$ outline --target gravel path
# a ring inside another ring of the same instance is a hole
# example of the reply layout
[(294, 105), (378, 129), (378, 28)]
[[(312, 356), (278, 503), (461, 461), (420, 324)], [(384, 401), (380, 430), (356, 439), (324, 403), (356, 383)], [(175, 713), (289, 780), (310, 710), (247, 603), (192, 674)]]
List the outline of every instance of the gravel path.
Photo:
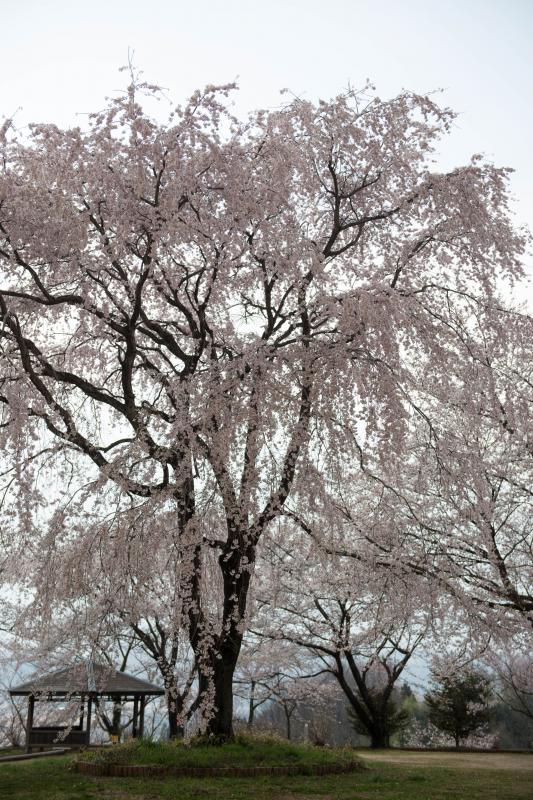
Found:
[(462, 753), (440, 752), (390, 751), (371, 751), (363, 750), (357, 753), (366, 761), (380, 761), (399, 765), (432, 767), (437, 766), (460, 769), (477, 770), (506, 770), (516, 772), (533, 772), (533, 753)]

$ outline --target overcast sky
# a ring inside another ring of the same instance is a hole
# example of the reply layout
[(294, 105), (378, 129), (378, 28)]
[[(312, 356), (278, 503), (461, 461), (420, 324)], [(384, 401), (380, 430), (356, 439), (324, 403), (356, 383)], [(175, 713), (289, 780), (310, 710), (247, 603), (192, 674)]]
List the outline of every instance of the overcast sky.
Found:
[(369, 78), (383, 98), (407, 88), (422, 92), (443, 88), (442, 101), (461, 113), (452, 136), (443, 147), (442, 166), (464, 163), (474, 151), (484, 153), (496, 163), (514, 167), (513, 185), (519, 222), (531, 223), (533, 216), (533, 46), (533, 0), (351, 0), (144, 0), (91, 0), (90, 4), (69, 0), (0, 0), (1, 22), (3, 30), (0, 63), (1, 86), (0, 115), (11, 115), (18, 107), (17, 125), (30, 121), (83, 124), (83, 114), (102, 107), (104, 97), (125, 84), (126, 78), (117, 69), (128, 61), (128, 49), (135, 51), (135, 62), (148, 80), (169, 88), (170, 97), (179, 103), (194, 89), (209, 83), (239, 82), (238, 112), (280, 103), (279, 90), (286, 87), (304, 98), (330, 97), (349, 85), (360, 86)]

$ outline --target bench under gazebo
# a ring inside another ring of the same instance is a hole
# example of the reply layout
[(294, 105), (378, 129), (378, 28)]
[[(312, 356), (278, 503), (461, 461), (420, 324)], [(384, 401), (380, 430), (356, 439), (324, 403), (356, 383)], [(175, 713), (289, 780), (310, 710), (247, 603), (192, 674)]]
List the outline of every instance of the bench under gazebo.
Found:
[[(154, 684), (127, 673), (114, 670), (107, 665), (90, 661), (40, 676), (36, 676), (10, 690), (11, 697), (24, 696), (28, 697), (28, 704), (26, 734), (26, 752), (31, 753), (33, 748), (67, 747), (72, 749), (90, 745), (92, 707), (96, 700), (110, 700), (116, 703), (133, 702), (132, 734), (134, 738), (144, 736), (144, 714), (147, 697), (165, 695), (164, 690)], [(34, 726), (34, 715), (36, 702), (70, 701), (79, 700), (79, 722), (74, 725), (58, 725)]]

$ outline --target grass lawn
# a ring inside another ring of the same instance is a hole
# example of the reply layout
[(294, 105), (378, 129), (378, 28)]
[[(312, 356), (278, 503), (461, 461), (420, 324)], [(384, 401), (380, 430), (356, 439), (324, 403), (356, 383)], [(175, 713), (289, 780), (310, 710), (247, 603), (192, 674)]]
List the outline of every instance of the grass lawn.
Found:
[(9, 756), (16, 755), (24, 754), (25, 749), (21, 747), (6, 747), (4, 748), (0, 748), (0, 758)]
[(316, 765), (343, 764), (359, 766), (361, 761), (352, 748), (338, 748), (334, 750), (293, 743), (277, 737), (249, 736), (238, 736), (234, 742), (226, 744), (222, 747), (201, 743), (186, 747), (180, 739), (173, 742), (154, 742), (139, 740), (131, 740), (127, 743), (117, 746), (86, 751), (80, 756), (81, 760), (96, 763), (168, 765), (179, 767), (201, 767), (214, 768), (218, 767), (287, 766), (311, 767)]
[(460, 754), (454, 762), (454, 754), (441, 754), (447, 765), (442, 767), (433, 753), (426, 754), (433, 757), (424, 762), (424, 754), (415, 754), (424, 763), (409, 763), (409, 757), (402, 763), (390, 763), (389, 759), (397, 757), (397, 753), (377, 752), (363, 758), (368, 766), (364, 771), (350, 774), (317, 777), (299, 776), (279, 778), (153, 779), (94, 778), (79, 775), (72, 771), (72, 757), (61, 757), (0, 765), (0, 797), (4, 800), (15, 798), (22, 800), (155, 800), (162, 798), (178, 800), (300, 800), (524, 800), (533, 798), (533, 755), (498, 754), (494, 763), (492, 755), (469, 755), (469, 762), (462, 761)]

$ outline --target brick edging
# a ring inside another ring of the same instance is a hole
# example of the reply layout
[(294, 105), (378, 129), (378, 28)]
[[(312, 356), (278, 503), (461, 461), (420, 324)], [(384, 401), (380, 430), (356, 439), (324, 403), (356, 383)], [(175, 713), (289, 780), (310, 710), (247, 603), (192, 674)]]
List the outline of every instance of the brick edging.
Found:
[(183, 777), (247, 777), (340, 774), (359, 770), (362, 766), (356, 762), (349, 764), (271, 766), (237, 767), (175, 767), (163, 765), (140, 765), (106, 764), (79, 761), (74, 764), (77, 772), (90, 775), (120, 777), (137, 777), (141, 778), (162, 776)]

